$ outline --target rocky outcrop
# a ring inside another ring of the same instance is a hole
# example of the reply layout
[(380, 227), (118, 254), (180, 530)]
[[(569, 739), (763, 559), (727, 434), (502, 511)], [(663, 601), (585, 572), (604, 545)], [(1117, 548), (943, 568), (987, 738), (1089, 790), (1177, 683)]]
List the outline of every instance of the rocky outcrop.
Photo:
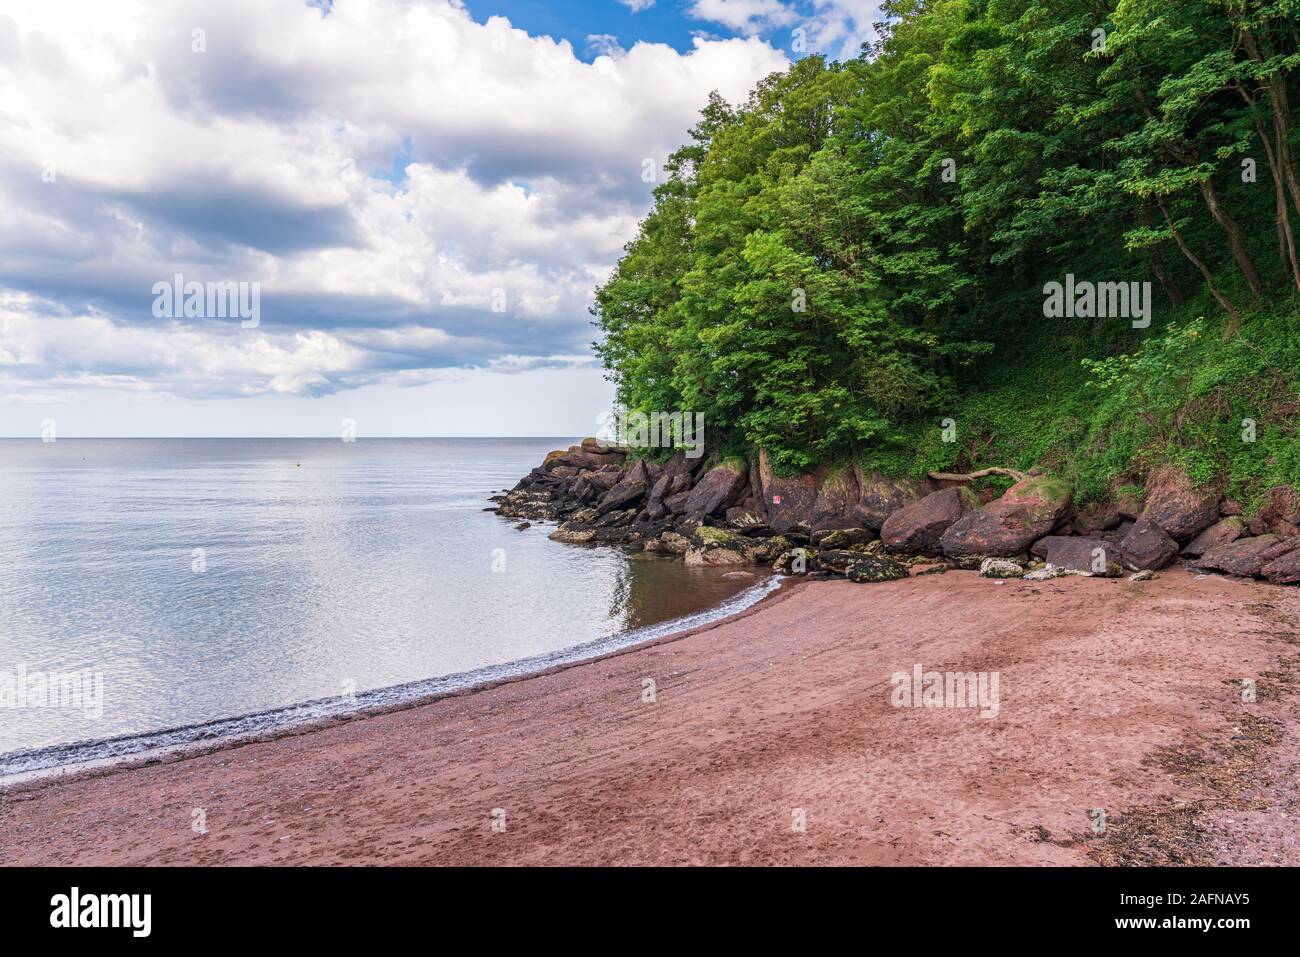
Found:
[(1263, 567), (1276, 558), (1276, 547), (1282, 540), (1271, 534), (1258, 536), (1215, 546), (1206, 551), (1195, 564), (1203, 570), (1218, 571), (1233, 575), (1248, 577), (1259, 575)]
[(774, 474), (768, 453), (762, 449), (759, 456), (759, 473), (763, 501), (770, 527), (779, 534), (794, 532), (806, 535), (811, 532), (812, 513), (820, 487), (820, 481), (814, 473), (795, 476), (778, 476)]
[(938, 555), (941, 551), (940, 542), (945, 532), (955, 523), (979, 506), (978, 500), (967, 487), (950, 487), (930, 494), (906, 504), (888, 516), (881, 528), (881, 540), (889, 551), (902, 554)]
[(736, 504), (742, 497), (748, 485), (748, 470), (743, 462), (731, 461), (719, 465), (706, 472), (690, 492), (684, 506), (686, 516), (699, 520), (707, 516), (721, 515), (727, 508)]
[[(1166, 469), (1150, 477), (1145, 504), (1119, 498), (1138, 477), (1118, 477), (1114, 504), (1093, 504), (1075, 513), (1068, 488), (1047, 476), (1017, 473), (1018, 482), (999, 497), (986, 487), (978, 495), (965, 482), (984, 473), (934, 476), (952, 484), (934, 491), (934, 483), (892, 479), (856, 468), (825, 469), (799, 476), (775, 476), (765, 453), (754, 462), (688, 459), (680, 452), (661, 464), (644, 457), (630, 461), (624, 451), (587, 438), (581, 444), (551, 453), (511, 491), (491, 496), (495, 511), (524, 531), (540, 520), (558, 524), (548, 537), (567, 544), (620, 545), (708, 566), (771, 564), (780, 573), (838, 576), (862, 583), (908, 577), (908, 564), (925, 566), (917, 573), (967, 568), (1008, 580), (1028, 564), (1023, 578), (1038, 582), (1066, 574), (1118, 576), (1125, 567), (1149, 574), (1183, 555), (1199, 569), (1300, 585), (1300, 494), (1286, 486), (1269, 490), (1258, 513), (1242, 515), (1238, 504), (1195, 489), (1182, 473)], [(921, 556), (942, 556), (939, 564)]]
[(1246, 532), (1246, 523), (1239, 517), (1234, 516), (1221, 519), (1199, 534), (1183, 550), (1183, 555), (1190, 557), (1198, 557), (1214, 547), (1231, 543), (1242, 537)]
[(1118, 577), (1123, 574), (1122, 552), (1120, 547), (1102, 539), (1085, 537), (1051, 536), (1045, 554), (1047, 564), (1069, 572), (1100, 577)]
[(846, 578), (856, 583), (873, 583), (904, 579), (910, 577), (907, 568), (900, 563), (886, 556), (876, 554), (865, 555), (848, 563), (844, 572)]
[(1052, 531), (1071, 509), (1072, 497), (1069, 487), (1058, 480), (1045, 476), (1029, 476), (1015, 484), (998, 499), (961, 518), (946, 529), (940, 543), (944, 554), (952, 556), (983, 556), (1010, 557), (1026, 553), (1034, 541)]
[(1003, 579), (1018, 578), (1022, 577), (1024, 570), (1021, 565), (1006, 558), (988, 557), (983, 559), (979, 568), (979, 576), (986, 578)]
[(858, 484), (854, 470), (850, 468), (839, 468), (827, 473), (816, 496), (809, 522), (812, 531), (857, 527), (857, 523), (851, 513), (858, 502), (859, 494)]
[(858, 500), (851, 510), (851, 516), (856, 524), (879, 533), (886, 519), (903, 506), (928, 494), (934, 490), (929, 480), (891, 479), (878, 472), (866, 472), (855, 468), (855, 475), (858, 487)]
[(625, 480), (616, 484), (607, 492), (600, 496), (596, 505), (596, 510), (599, 515), (603, 515), (611, 511), (625, 509), (638, 503), (645, 495), (647, 491), (647, 483), (643, 480)]
[(1155, 473), (1148, 481), (1145, 503), (1140, 517), (1158, 526), (1170, 537), (1180, 544), (1186, 544), (1217, 520), (1219, 496), (1213, 491), (1196, 488), (1184, 472), (1172, 468), (1165, 468)]
[(1256, 516), (1249, 524), (1249, 531), (1256, 535), (1269, 533), (1288, 538), (1300, 535), (1300, 493), (1287, 486), (1270, 488), (1264, 495), (1264, 503)]
[(1276, 557), (1271, 557), (1261, 565), (1260, 574), (1274, 584), (1293, 584), (1300, 583), (1300, 540), (1291, 539), (1296, 545), (1287, 549), (1281, 554)]
[(1144, 517), (1135, 522), (1121, 543), (1121, 555), (1125, 565), (1135, 570), (1158, 570), (1170, 564), (1178, 554), (1178, 544), (1158, 525)]

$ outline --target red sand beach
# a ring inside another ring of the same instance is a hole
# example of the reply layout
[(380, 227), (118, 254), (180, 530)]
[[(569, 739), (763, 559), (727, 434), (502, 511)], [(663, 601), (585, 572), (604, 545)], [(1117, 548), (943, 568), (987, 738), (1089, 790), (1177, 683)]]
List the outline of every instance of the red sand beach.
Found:
[[(11, 864), (952, 864), (1300, 863), (1294, 781), (1300, 766), (1300, 722), (1292, 693), (1300, 647), (1300, 591), (1170, 570), (1152, 582), (1074, 578), (1000, 584), (960, 571), (871, 586), (832, 581), (795, 584), (740, 617), (593, 662), (402, 710), (187, 758), (12, 788), (0, 794), (0, 862)], [(898, 708), (890, 704), (892, 673), (925, 670), (999, 673), (999, 711), (987, 719), (971, 708)], [(1241, 678), (1254, 679), (1258, 701), (1242, 703)], [(192, 830), (195, 808), (205, 811), (207, 834)], [(654, 679), (655, 701), (642, 700), (645, 678)]]

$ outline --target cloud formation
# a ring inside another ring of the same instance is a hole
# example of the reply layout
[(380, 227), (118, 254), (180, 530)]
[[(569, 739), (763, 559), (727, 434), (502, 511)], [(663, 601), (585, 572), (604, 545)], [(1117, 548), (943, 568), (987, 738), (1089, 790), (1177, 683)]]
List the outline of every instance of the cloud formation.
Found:
[[(498, 16), (481, 23), (451, 0), (350, 0), (328, 4), (291, 0), (177, 0), (162, 5), (141, 0), (9, 0), (0, 14), (0, 247), (0, 400), (41, 401), (92, 395), (96, 389), (156, 391), (178, 396), (318, 395), (378, 383), (415, 386), (469, 367), (507, 372), (590, 364), (588, 304), (649, 204), (642, 163), (659, 164), (679, 145), (711, 89), (739, 101), (759, 78), (786, 65), (785, 55), (756, 36), (696, 42), (688, 52), (640, 42), (627, 49), (600, 37), (594, 61), (585, 63), (567, 43), (528, 35)], [(179, 272), (201, 281), (260, 282), (262, 324), (246, 330), (233, 320), (154, 318), (151, 286)]]

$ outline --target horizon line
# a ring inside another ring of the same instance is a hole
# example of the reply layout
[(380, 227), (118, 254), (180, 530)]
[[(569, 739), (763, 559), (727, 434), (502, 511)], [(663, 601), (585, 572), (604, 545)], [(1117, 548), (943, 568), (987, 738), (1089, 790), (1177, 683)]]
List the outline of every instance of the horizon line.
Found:
[[(322, 439), (343, 442), (338, 435), (287, 435), (265, 436), (235, 435), (208, 435), (176, 436), (172, 435), (60, 436), (53, 442), (43, 442), (41, 435), (0, 435), (0, 441), (41, 441), (45, 444), (56, 444), (63, 441), (144, 439), (149, 440), (266, 440), (270, 441), (281, 440)], [(575, 437), (578, 433), (562, 434), (512, 435), (382, 435), (359, 437), (343, 444), (355, 444), (365, 440), (440, 439), (559, 439)]]

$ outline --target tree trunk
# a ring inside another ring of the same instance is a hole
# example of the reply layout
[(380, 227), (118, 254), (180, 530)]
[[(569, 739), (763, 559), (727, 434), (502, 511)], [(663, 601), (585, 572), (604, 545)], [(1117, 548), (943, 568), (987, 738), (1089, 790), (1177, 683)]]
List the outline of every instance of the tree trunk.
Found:
[[(1183, 304), (1184, 298), (1179, 287), (1168, 274), (1158, 245), (1152, 245), (1149, 249), (1154, 273), (1170, 300), (1176, 307)], [(1149, 209), (1144, 205), (1141, 210), (1142, 219), (1145, 226), (1151, 228), (1151, 220)]]
[(1240, 315), (1232, 302), (1215, 286), (1210, 269), (1193, 253), (1180, 232), (1174, 224), (1161, 196), (1156, 196), (1157, 202), (1164, 218), (1179, 248), (1203, 276), (1213, 297), (1228, 314), (1232, 320), (1230, 327), (1225, 330), (1225, 338), (1235, 329), (1240, 320)]
[(1257, 297), (1262, 293), (1262, 282), (1256, 267), (1248, 252), (1245, 236), (1238, 223), (1221, 205), (1213, 185), (1209, 179), (1199, 181), (1198, 186), (1206, 203), (1215, 219), (1228, 235), (1232, 255), (1244, 275), (1253, 294)]
[(1248, 105), (1256, 131), (1264, 148), (1275, 190), (1275, 221), (1279, 247), (1279, 254), (1284, 270), (1293, 281), (1300, 292), (1300, 265), (1297, 261), (1295, 241), (1290, 222), (1283, 182), (1284, 178), (1280, 165), (1278, 152), (1271, 141), (1267, 131), (1255, 108), (1256, 102), (1239, 83), (1238, 92)]

